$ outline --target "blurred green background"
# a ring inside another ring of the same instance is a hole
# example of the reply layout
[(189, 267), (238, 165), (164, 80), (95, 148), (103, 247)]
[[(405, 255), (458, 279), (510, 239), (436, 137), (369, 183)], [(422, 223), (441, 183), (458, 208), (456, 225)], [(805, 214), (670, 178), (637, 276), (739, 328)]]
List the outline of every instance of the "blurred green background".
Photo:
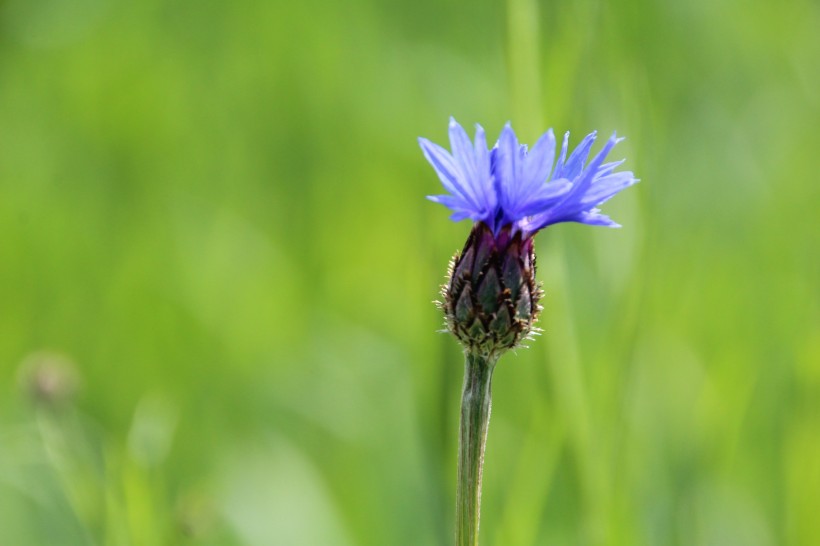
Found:
[(448, 115), (496, 134), (508, 119), (528, 143), (548, 127), (573, 131), (572, 143), (593, 129), (629, 137), (614, 152), (643, 181), (605, 206), (623, 230), (559, 224), (538, 235), (539, 277), (547, 293), (540, 339), (502, 360), (496, 374), (483, 497), (482, 545), (811, 545), (820, 537), (820, 230), (816, 168), (820, 138), (820, 7), (808, 0), (777, 3), (761, 0), (500, 2), (478, 1), (213, 1), (4, 0), (0, 2), (0, 545), (172, 545), (394, 546), (445, 545), (452, 543), (458, 406), (463, 362), (456, 341), (438, 332), (443, 320), (433, 304), (450, 255), (462, 246), (470, 225), (449, 223), (446, 210), (423, 199), (440, 185), (415, 142), (420, 135), (445, 144)]

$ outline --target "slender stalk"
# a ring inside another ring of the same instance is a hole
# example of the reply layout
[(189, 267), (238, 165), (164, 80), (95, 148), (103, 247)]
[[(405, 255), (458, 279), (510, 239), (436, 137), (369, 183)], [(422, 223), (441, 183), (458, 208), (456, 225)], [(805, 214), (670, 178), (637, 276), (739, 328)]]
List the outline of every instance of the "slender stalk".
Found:
[(478, 546), (482, 473), (485, 447), (491, 407), (491, 380), (497, 357), (488, 358), (467, 352), (466, 358), (461, 410), (458, 462), (456, 546)]

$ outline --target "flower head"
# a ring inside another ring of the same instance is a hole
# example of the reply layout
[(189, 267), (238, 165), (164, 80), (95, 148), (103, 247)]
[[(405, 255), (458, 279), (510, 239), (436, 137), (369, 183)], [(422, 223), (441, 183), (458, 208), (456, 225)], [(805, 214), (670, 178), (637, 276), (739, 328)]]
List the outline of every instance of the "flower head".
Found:
[(494, 147), (488, 151), (484, 129), (477, 124), (473, 143), (461, 126), (451, 117), (449, 128), (451, 152), (423, 138), (418, 139), (424, 154), (432, 165), (448, 194), (427, 197), (452, 209), (451, 219), (457, 221), (468, 218), (474, 221), (474, 227), (461, 253), (456, 255), (451, 263), (449, 281), (441, 290), (445, 300), (442, 304), (448, 328), (470, 352), (494, 358), (529, 337), (541, 308), (538, 301), (542, 293), (535, 279), (535, 257), (531, 237), (542, 228), (561, 222), (575, 222), (613, 227), (620, 227), (596, 208), (625, 188), (637, 182), (631, 171), (613, 172), (623, 161), (604, 163), (607, 155), (620, 140), (613, 134), (600, 151), (587, 162), (597, 133), (588, 134), (567, 158), (569, 133), (565, 134), (560, 152), (556, 161), (556, 141), (551, 128), (531, 148), (520, 144), (511, 126), (507, 123)]
[(596, 208), (623, 189), (637, 182), (631, 171), (613, 172), (623, 161), (604, 163), (607, 155), (620, 140), (613, 134), (600, 151), (587, 163), (592, 146), (597, 136), (595, 132), (588, 134), (567, 158), (569, 133), (564, 134), (561, 150), (556, 162), (556, 141), (552, 129), (543, 134), (532, 148), (520, 144), (511, 126), (507, 123), (492, 151), (487, 149), (485, 131), (477, 124), (474, 144), (460, 125), (451, 117), (449, 129), (451, 152), (423, 138), (419, 139), (424, 155), (433, 166), (448, 194), (427, 197), (453, 210), (451, 218), (455, 221), (467, 218), (484, 223), (496, 234), (508, 225), (513, 232), (521, 231), (527, 237), (552, 224), (563, 222), (578, 222), (586, 224), (620, 227)]

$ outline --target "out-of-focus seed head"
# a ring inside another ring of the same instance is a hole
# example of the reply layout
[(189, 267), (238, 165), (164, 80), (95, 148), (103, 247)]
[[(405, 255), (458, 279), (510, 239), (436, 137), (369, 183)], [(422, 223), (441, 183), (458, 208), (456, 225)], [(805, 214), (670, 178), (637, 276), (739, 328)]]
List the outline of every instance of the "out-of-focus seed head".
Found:
[(35, 406), (51, 410), (58, 410), (69, 406), (73, 401), (79, 388), (79, 375), (73, 362), (66, 356), (60, 353), (51, 351), (38, 351), (27, 356), (21, 364), (19, 375), (19, 380), (22, 388), (30, 400)]
[(509, 349), (516, 347), (534, 331), (533, 325), (541, 308), (538, 303), (542, 293), (535, 279), (535, 258), (531, 237), (523, 238), (520, 231), (512, 235), (510, 229), (503, 229), (496, 236), (484, 223), (478, 222), (473, 228), (462, 252), (456, 255), (451, 262), (449, 279), (442, 289), (444, 300), (442, 304), (448, 329), (458, 338), (467, 351), (490, 357), (497, 356)]

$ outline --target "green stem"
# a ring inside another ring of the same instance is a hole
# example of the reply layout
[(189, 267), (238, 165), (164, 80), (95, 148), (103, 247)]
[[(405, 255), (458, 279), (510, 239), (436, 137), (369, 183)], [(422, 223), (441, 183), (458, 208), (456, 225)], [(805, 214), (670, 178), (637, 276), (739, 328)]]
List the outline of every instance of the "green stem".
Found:
[(467, 352), (462, 397), (458, 461), (457, 511), (456, 546), (478, 546), (482, 472), (485, 446), (491, 407), (491, 380), (496, 361), (495, 357), (488, 358)]

